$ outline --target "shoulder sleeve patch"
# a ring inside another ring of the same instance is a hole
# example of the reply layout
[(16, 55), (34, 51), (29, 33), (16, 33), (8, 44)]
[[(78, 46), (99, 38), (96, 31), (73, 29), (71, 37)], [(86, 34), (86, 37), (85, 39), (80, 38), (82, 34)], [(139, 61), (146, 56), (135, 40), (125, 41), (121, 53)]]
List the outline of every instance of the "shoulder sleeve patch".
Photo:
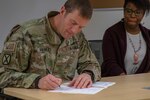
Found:
[(11, 59), (11, 55), (9, 54), (5, 54), (2, 59), (3, 66), (4, 65), (8, 65), (10, 63)]

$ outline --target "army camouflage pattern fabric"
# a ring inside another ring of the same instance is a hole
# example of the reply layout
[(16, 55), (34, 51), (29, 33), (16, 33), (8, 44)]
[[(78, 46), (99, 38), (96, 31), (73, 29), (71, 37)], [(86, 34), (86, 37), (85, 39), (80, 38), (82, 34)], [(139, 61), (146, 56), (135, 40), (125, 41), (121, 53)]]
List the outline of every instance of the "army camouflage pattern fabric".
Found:
[(0, 88), (3, 88), (8, 86), (13, 87), (34, 88), (35, 88), (34, 83), (35, 79), (40, 76), (41, 77), (46, 75), (50, 73), (57, 77), (59, 77), (65, 80), (72, 80), (75, 75), (76, 69), (79, 75), (80, 74), (84, 71), (90, 71), (93, 73), (94, 77), (94, 81), (96, 81), (100, 80), (101, 76), (101, 70), (99, 64), (94, 55), (89, 47), (89, 45), (82, 32), (73, 37), (69, 39), (65, 40), (62, 41), (58, 35), (52, 29), (50, 24), (48, 20), (48, 18), (57, 14), (57, 12), (50, 12), (47, 16), (40, 19), (32, 20), (20, 25), (16, 25), (12, 30), (10, 34), (7, 38), (4, 44), (4, 47), (0, 57)]

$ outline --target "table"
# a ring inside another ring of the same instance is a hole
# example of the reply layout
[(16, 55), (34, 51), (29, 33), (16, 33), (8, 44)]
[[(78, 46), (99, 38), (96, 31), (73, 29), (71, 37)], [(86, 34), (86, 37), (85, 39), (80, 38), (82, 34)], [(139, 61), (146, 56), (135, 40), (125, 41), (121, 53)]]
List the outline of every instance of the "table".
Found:
[(146, 73), (144, 74), (139, 74), (129, 75), (110, 77), (102, 78), (102, 80), (100, 81), (116, 82), (116, 84), (105, 89), (98, 93), (93, 95), (77, 94), (72, 94), (54, 93), (48, 92), (44, 90), (36, 89), (31, 89), (13, 88), (5, 88), (4, 91), (5, 94), (28, 100), (150, 100), (150, 90), (146, 89), (142, 89), (145, 87), (150, 87), (150, 73)]

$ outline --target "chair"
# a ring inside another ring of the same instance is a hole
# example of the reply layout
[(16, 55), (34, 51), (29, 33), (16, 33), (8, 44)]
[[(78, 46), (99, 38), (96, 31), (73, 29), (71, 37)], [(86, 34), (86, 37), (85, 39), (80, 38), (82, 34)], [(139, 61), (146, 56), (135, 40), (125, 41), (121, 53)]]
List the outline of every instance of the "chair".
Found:
[(88, 40), (90, 46), (92, 51), (95, 55), (97, 59), (100, 64), (100, 66), (103, 60), (102, 51), (102, 40)]

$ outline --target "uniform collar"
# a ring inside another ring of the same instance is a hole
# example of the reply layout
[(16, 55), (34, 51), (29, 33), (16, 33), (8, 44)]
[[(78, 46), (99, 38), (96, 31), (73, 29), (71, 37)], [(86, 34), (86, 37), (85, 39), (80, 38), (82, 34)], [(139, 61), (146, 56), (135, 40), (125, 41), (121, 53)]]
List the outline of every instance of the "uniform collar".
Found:
[(45, 25), (47, 33), (46, 32), (49, 43), (56, 45), (57, 45), (61, 44), (62, 40), (61, 42), (61, 37), (57, 34), (59, 33), (56, 33), (53, 29), (49, 20), (50, 17), (53, 17), (57, 15), (58, 13), (59, 15), (59, 12), (53, 11), (52, 11), (48, 13), (46, 17), (46, 21)]

